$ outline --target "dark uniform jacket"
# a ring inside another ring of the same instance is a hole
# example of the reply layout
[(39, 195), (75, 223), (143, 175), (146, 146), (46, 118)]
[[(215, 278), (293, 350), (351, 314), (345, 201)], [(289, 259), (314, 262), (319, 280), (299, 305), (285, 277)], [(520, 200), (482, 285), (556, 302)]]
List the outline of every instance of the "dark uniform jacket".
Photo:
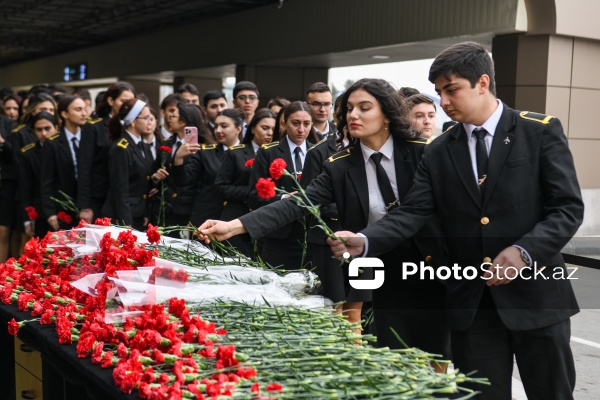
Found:
[(18, 147), (18, 144), (12, 136), (14, 136), (13, 132), (13, 123), (9, 118), (1, 114), (0, 115), (0, 134), (5, 141), (0, 146), (0, 173), (1, 171), (0, 179), (4, 181), (8, 180), (13, 181), (17, 180), (17, 169), (13, 161), (14, 153), (13, 144)]
[[(93, 143), (94, 145), (88, 148), (88, 152), (82, 158), (82, 163), (85, 169), (89, 170), (93, 184), (92, 200), (95, 214), (98, 213), (105, 202), (109, 189), (109, 150), (113, 144), (109, 138), (107, 122), (108, 118), (98, 118), (94, 119), (88, 119), (88, 123), (92, 129), (94, 138)], [(95, 217), (100, 217), (100, 215), (95, 215)]]
[[(255, 186), (260, 178), (266, 178), (270, 177), (269, 168), (272, 162), (278, 158), (282, 158), (287, 164), (286, 170), (291, 174), (295, 174), (290, 148), (287, 140), (284, 138), (283, 140), (263, 145), (257, 152), (251, 173), (248, 202), (250, 209), (256, 210), (263, 206), (274, 203), (278, 203), (282, 195), (278, 194), (270, 199), (263, 199), (259, 197)], [(296, 240), (298, 235), (304, 231), (304, 225), (299, 221), (295, 221), (299, 218), (294, 218), (289, 220), (287, 225), (281, 226), (276, 231), (270, 230), (265, 232), (261, 237), (276, 239), (291, 239)], [(292, 178), (287, 176), (283, 176), (275, 182), (277, 188), (282, 189), (289, 193), (296, 191), (297, 187)], [(257, 239), (255, 236), (251, 239)]]
[(215, 182), (215, 186), (226, 202), (221, 217), (222, 220), (229, 221), (237, 218), (249, 212), (249, 207), (247, 203), (249, 191), (249, 184), (252, 167), (246, 166), (247, 162), (255, 158), (254, 146), (251, 143), (234, 146), (226, 153)]
[(143, 155), (143, 149), (137, 146), (129, 133), (124, 132), (121, 139), (113, 145), (109, 153), (110, 188), (103, 213), (121, 223), (132, 226), (133, 218), (147, 217), (147, 195), (151, 185), (151, 176), (153, 172)]
[[(560, 121), (550, 116), (516, 111), (505, 106), (493, 137), (483, 199), (480, 195), (471, 165), (466, 133), (462, 124), (458, 124), (428, 145), (416, 175), (413, 188), (401, 206), (374, 225), (362, 231), (368, 237), (369, 255), (377, 256), (397, 244), (399, 238), (410, 237), (436, 211), (441, 221), (443, 232), (447, 241), (450, 262), (479, 269), (481, 264), (492, 260), (506, 247), (516, 244), (527, 250), (539, 267), (545, 266), (549, 276), (555, 268), (564, 272), (565, 265), (560, 251), (575, 233), (583, 218), (583, 204), (571, 154)], [(517, 279), (508, 284), (489, 287), (501, 320), (510, 330), (527, 330), (552, 325), (568, 318), (579, 310), (570, 281), (557, 279)], [(464, 331), (470, 327), (484, 289), (485, 280), (449, 279), (447, 283), (449, 316), (451, 328)]]
[(28, 125), (21, 124), (14, 128), (12, 132), (9, 136), (13, 155), (13, 162), (18, 170), (21, 157), (21, 149), (27, 145), (36, 142), (37, 138), (31, 127)]
[(37, 210), (40, 219), (45, 219), (49, 218), (43, 212), (41, 200), (41, 157), (42, 147), (39, 142), (35, 142), (28, 145), (22, 148), (21, 164), (19, 172), (19, 177), (20, 211), (23, 221), (28, 221), (27, 213), (24, 207), (32, 206)]
[[(86, 168), (86, 164), (82, 162), (85, 158), (85, 154), (89, 153), (89, 149), (93, 144), (94, 136), (90, 125), (87, 124), (81, 127), (81, 139), (79, 143), (79, 155), (77, 165), (77, 177), (75, 173), (75, 166), (69, 142), (63, 127), (59, 133), (48, 138), (44, 143), (41, 153), (41, 193), (43, 214), (48, 217), (54, 215), (59, 211), (64, 209), (60, 204), (50, 198), (52, 197), (64, 201), (65, 199), (59, 191), (63, 192), (73, 199), (75, 206), (79, 209), (91, 208), (92, 183), (89, 169)], [(74, 215), (74, 222), (78, 222), (78, 215)]]
[(208, 219), (218, 219), (222, 213), (224, 199), (214, 186), (214, 182), (221, 165), (225, 150), (221, 144), (203, 144), (200, 151), (193, 155), (186, 157), (190, 160), (179, 166), (173, 166), (172, 171), (172, 175), (175, 185), (182, 187), (190, 185), (195, 185), (195, 196), (191, 219), (193, 225), (198, 226)]

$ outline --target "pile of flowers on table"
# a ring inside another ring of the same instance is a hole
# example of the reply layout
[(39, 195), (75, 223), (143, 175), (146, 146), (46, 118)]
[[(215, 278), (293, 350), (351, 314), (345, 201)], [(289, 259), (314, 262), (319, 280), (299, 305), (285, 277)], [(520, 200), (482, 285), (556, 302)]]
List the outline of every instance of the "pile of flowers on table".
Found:
[(136, 389), (140, 397), (150, 399), (203, 398), (424, 398), (458, 391), (460, 383), (470, 379), (457, 371), (447, 374), (435, 374), (429, 365), (434, 356), (416, 349), (393, 350), (376, 348), (368, 344), (372, 337), (356, 335), (342, 316), (333, 314), (324, 298), (302, 295), (303, 290), (312, 285), (311, 275), (303, 272), (280, 274), (246, 260), (221, 257), (196, 242), (163, 239), (154, 226), (145, 233), (109, 226), (109, 220), (98, 220), (95, 225), (81, 225), (74, 230), (50, 233), (42, 240), (32, 239), (26, 244), (23, 256), (0, 265), (0, 299), (4, 304), (17, 303), (19, 310), (29, 312), (33, 318), (25, 321), (9, 321), (9, 332), (15, 336), (26, 323), (54, 324), (60, 344), (76, 343), (78, 356), (106, 368), (113, 368), (114, 383), (126, 394)]

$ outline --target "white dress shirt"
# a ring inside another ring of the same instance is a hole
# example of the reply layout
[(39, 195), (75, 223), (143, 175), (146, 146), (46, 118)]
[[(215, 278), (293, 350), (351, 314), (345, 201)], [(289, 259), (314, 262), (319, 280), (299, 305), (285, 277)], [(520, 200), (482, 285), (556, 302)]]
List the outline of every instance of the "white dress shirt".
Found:
[[(378, 183), (375, 163), (370, 158), (372, 154), (377, 153), (377, 151), (370, 149), (361, 142), (360, 146), (365, 164), (365, 168), (369, 194), (369, 212), (368, 225), (374, 223), (387, 214), (385, 201), (379, 187)], [(381, 164), (389, 178), (394, 194), (398, 199), (398, 193), (395, 166), (393, 155), (394, 148), (393, 143), (393, 139), (391, 135), (378, 152), (382, 154)]]
[(479, 126), (471, 124), (462, 124), (465, 130), (467, 135), (470, 156), (471, 158), (471, 163), (474, 174), (475, 181), (478, 182), (478, 175), (476, 159), (476, 148), (477, 138), (471, 133), (478, 128), (484, 128), (488, 133), (484, 139), (488, 155), (489, 156), (496, 128), (499, 122), (503, 109), (503, 104), (497, 99), (498, 107), (483, 125)]

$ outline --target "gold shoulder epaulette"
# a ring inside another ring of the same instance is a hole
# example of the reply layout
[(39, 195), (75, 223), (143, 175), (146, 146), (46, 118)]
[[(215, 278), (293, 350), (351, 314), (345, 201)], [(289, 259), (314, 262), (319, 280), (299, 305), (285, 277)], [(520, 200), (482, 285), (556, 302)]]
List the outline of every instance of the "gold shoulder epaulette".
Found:
[(95, 124), (103, 120), (103, 118), (96, 118), (94, 119), (90, 117), (87, 117), (86, 120), (87, 123), (91, 124)]
[(59, 136), (60, 138), (60, 133), (57, 133), (53, 135), (49, 137), (48, 136), (48, 140), (52, 140), (50, 141), (57, 139)]
[(261, 146), (261, 147), (265, 149), (269, 149), (273, 147), (275, 147), (279, 145), (279, 141), (274, 141), (276, 142), (266, 143)]
[(406, 139), (406, 142), (420, 144), (426, 145), (428, 143), (427, 139), (420, 137), (415, 137), (417, 138)]
[(202, 144), (201, 150), (213, 150), (217, 148), (217, 144)]
[(454, 128), (455, 127), (459, 125), (459, 123), (456, 123), (452, 125), (447, 128), (446, 129), (443, 133), (444, 134), (448, 132)]
[(327, 138), (325, 138), (323, 139), (312, 146), (307, 150), (309, 151), (324, 143), (329, 139)]
[(334, 154), (328, 158), (328, 160), (330, 163), (335, 161), (349, 156), (350, 154), (351, 149), (349, 148), (348, 148)]
[(245, 148), (247, 146), (244, 144), (239, 144), (237, 145), (232, 146), (228, 149), (232, 150)]
[(129, 143), (127, 139), (123, 138), (121, 138), (119, 142), (118, 141), (117, 146), (122, 148), (125, 149), (128, 147)]
[(544, 124), (549, 124), (549, 122), (555, 117), (551, 116), (527, 111), (523, 111), (519, 113), (519, 116), (524, 119), (538, 122)]
[(31, 143), (21, 148), (21, 152), (24, 153), (36, 147), (36, 143)]
[(25, 124), (21, 124), (19, 125), (11, 131), (13, 132), (11, 133), (16, 133), (22, 129), (24, 126), (25, 128)]

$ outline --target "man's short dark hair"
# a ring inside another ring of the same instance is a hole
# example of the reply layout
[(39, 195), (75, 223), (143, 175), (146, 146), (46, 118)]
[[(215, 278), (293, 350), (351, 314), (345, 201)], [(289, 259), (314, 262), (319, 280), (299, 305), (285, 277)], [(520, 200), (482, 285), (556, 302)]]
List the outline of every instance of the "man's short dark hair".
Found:
[(280, 108), (286, 107), (291, 103), (288, 99), (281, 97), (276, 97), (271, 99), (270, 99), (268, 103), (266, 108), (270, 109), (273, 106), (277, 106), (282, 107)]
[(181, 84), (175, 92), (180, 94), (185, 92), (190, 93), (194, 95), (200, 96), (200, 94), (197, 88), (192, 84), (186, 83), (188, 84)]
[(331, 93), (331, 90), (328, 85), (322, 82), (318, 82), (314, 83), (307, 89), (306, 94), (308, 97), (308, 94), (317, 92), (318, 93), (323, 93), (327, 92)]
[(453, 45), (441, 52), (435, 59), (430, 68), (428, 80), (433, 83), (440, 76), (449, 79), (452, 74), (468, 80), (473, 88), (479, 79), (483, 74), (487, 74), (490, 78), (489, 89), (494, 96), (496, 95), (494, 65), (493, 61), (488, 52), (481, 44), (473, 42), (464, 42)]
[(259, 96), (259, 92), (257, 87), (253, 82), (247, 81), (240, 81), (234, 86), (233, 93), (233, 97), (236, 98), (238, 93), (245, 90), (251, 91), (255, 92), (257, 97)]
[(398, 93), (405, 98), (409, 98), (411, 96), (418, 94), (420, 94), (420, 91), (415, 88), (409, 87), (400, 87), (402, 88), (398, 89)]
[(226, 101), (227, 101), (225, 94), (220, 90), (208, 90), (203, 97), (203, 105), (206, 109), (206, 107), (209, 101), (222, 98)]
[(169, 104), (176, 104), (180, 102), (185, 102), (185, 99), (178, 93), (168, 94), (161, 102), (160, 105), (160, 109), (164, 111), (166, 111), (167, 108)]
[(437, 110), (434, 100), (427, 96), (419, 93), (411, 96), (406, 99), (407, 104), (409, 109), (410, 110), (417, 105), (420, 104), (424, 103), (429, 104), (433, 106), (434, 110)]

